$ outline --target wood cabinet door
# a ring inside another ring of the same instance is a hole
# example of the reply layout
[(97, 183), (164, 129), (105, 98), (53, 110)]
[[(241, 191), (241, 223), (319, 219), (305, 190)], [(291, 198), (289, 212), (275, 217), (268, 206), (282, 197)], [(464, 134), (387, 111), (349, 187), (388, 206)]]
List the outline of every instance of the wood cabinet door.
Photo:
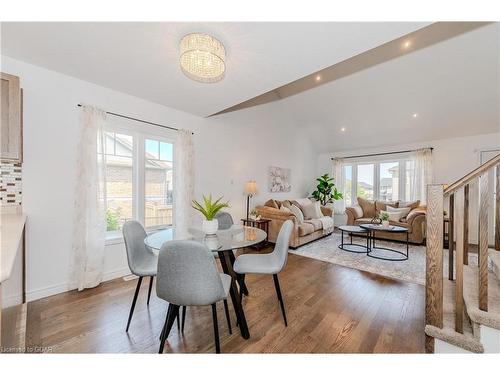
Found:
[(20, 82), (18, 77), (4, 73), (0, 73), (0, 87), (1, 111), (0, 134), (0, 159), (10, 159), (22, 161), (22, 133), (21, 98)]

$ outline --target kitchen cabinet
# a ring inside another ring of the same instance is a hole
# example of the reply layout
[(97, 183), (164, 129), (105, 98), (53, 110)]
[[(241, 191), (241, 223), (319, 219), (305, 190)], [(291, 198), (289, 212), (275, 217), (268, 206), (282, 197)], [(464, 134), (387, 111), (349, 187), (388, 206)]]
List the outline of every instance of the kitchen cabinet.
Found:
[(7, 159), (22, 162), (22, 95), (19, 77), (1, 72), (0, 75), (0, 87), (1, 91), (0, 96), (1, 100), (0, 141), (1, 139), (0, 159)]

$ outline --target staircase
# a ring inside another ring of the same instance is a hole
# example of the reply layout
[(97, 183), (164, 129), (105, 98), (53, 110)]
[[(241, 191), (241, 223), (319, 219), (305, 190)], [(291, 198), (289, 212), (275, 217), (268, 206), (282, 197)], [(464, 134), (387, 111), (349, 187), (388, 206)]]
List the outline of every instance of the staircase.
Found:
[[(457, 353), (500, 353), (500, 154), (451, 185), (428, 185), (427, 190), (427, 249), (426, 278), (426, 351), (432, 353), (452, 352)], [(474, 199), (477, 199), (478, 215), (478, 255), (469, 254), (469, 210)], [(448, 250), (443, 248), (443, 211), (446, 198), (449, 202), (449, 213)], [(495, 203), (494, 246), (488, 245), (488, 213), (492, 203)], [(444, 251), (448, 251), (449, 269), (448, 275), (443, 275), (443, 259)], [(471, 194), (471, 185), (478, 183), (478, 195)], [(491, 199), (490, 186), (495, 186), (495, 202)], [(496, 180), (489, 184), (488, 179), (493, 177), (495, 170)]]

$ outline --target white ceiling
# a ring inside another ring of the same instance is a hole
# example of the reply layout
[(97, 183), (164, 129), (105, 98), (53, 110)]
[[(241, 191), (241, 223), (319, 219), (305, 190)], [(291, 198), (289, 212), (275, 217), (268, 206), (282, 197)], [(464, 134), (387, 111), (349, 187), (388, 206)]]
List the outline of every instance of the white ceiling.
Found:
[[(496, 23), (461, 35), (384, 63), (280, 101), (280, 110), (295, 120), (297, 125), (306, 129), (319, 152), (328, 152), (378, 146), (393, 145), (453, 137), (500, 132), (500, 24)], [(345, 132), (339, 131), (343, 127), (347, 128)], [(414, 118), (412, 113), (417, 113), (418, 117)]]
[[(110, 23), (1, 23), (1, 50), (2, 54), (107, 87), (190, 113), (202, 116), (210, 115), (297, 79), (423, 27), (430, 23)], [(188, 79), (181, 73), (178, 62), (178, 44), (183, 35), (199, 31), (209, 33), (223, 42), (227, 52), (227, 74), (223, 81), (213, 84), (201, 84)]]

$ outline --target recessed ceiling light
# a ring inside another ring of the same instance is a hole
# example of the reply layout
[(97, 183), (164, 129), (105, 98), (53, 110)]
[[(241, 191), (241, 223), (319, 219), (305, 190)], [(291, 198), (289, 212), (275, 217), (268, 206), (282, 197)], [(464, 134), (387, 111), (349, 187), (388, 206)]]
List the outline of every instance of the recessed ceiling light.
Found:
[(318, 83), (321, 79), (321, 76), (319, 75), (318, 74), (315, 78)]
[(411, 41), (408, 40), (403, 43), (403, 47), (404, 49), (408, 49), (411, 45)]
[(418, 113), (413, 113), (412, 116), (413, 118), (417, 118), (418, 117)]
[(340, 130), (341, 132), (345, 132), (346, 130), (345, 126), (344, 128), (343, 126)]

